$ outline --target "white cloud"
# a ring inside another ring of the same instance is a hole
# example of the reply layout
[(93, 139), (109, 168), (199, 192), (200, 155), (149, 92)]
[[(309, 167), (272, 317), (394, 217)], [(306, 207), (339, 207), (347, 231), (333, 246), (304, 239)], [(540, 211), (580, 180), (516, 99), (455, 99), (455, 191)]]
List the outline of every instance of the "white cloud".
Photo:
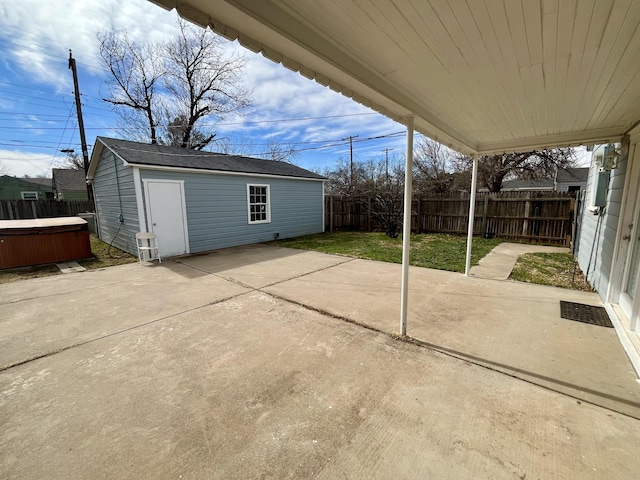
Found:
[(0, 149), (0, 173), (18, 177), (32, 176), (30, 177), (41, 176), (51, 177), (52, 173), (51, 168), (60, 168), (63, 164), (65, 160), (61, 155), (30, 153), (18, 150)]
[(168, 12), (145, 0), (126, 1), (114, 0), (61, 0), (54, 2), (46, 0), (22, 0), (18, 2), (3, 2), (0, 6), (0, 20), (2, 27), (0, 35), (12, 47), (5, 54), (27, 74), (34, 75), (41, 81), (55, 86), (66, 83), (68, 66), (67, 62), (69, 49), (73, 50), (79, 64), (97, 74), (102, 71), (98, 59), (98, 48), (97, 33), (112, 30), (126, 30), (132, 39), (141, 41), (159, 39), (176, 31), (175, 13)]

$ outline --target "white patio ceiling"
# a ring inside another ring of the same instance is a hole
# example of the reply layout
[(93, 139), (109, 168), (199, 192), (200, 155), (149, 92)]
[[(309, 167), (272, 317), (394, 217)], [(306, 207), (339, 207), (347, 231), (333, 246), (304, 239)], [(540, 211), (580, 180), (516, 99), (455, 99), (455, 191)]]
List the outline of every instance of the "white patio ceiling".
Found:
[(232, 0), (150, 0), (169, 9), (176, 8), (182, 16), (198, 24), (211, 26), (215, 31), (251, 49), (404, 124), (406, 115), (414, 114), (416, 130), (466, 153), (486, 154), (555, 146), (601, 143), (618, 140), (640, 120), (640, 0)]

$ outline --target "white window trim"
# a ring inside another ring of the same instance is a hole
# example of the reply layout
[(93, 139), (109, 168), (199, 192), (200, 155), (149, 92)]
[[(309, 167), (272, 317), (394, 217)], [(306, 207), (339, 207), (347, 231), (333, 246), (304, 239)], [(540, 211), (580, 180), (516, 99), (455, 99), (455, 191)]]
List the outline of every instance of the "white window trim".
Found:
[[(23, 200), (39, 200), (39, 196), (37, 191), (21, 191), (21, 196)], [(35, 195), (35, 199), (30, 198), (26, 199), (25, 198), (25, 194), (34, 195)]]
[[(271, 223), (271, 212), (270, 189), (270, 184), (247, 184), (247, 218), (249, 224), (260, 224)], [(251, 210), (250, 191), (250, 187), (266, 187), (267, 202), (266, 203), (266, 220), (251, 221)]]

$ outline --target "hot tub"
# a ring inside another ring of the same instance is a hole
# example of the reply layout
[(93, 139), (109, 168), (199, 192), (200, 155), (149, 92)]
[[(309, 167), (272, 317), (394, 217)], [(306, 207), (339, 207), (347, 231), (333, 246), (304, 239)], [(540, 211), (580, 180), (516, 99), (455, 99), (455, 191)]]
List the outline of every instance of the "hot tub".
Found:
[(78, 217), (58, 217), (52, 218), (21, 220), (0, 220), (0, 269), (62, 262), (92, 257), (87, 221)]

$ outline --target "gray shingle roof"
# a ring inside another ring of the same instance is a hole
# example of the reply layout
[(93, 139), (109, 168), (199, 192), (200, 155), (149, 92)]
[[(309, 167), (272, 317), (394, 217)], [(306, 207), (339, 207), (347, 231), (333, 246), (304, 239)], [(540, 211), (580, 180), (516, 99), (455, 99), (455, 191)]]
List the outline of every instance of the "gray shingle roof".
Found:
[(51, 188), (52, 186), (52, 179), (50, 178), (39, 178), (29, 177), (25, 177), (23, 178), (19, 178), (19, 181), (20, 180), (42, 186)]
[(147, 144), (103, 137), (97, 137), (101, 142), (131, 164), (168, 167), (188, 168), (211, 171), (236, 172), (242, 173), (297, 177), (315, 179), (325, 179), (322, 176), (286, 162), (272, 161), (241, 156), (185, 149), (177, 147)]
[(589, 169), (588, 167), (582, 167), (580, 168), (574, 168), (558, 169), (557, 176), (557, 183), (578, 183), (587, 182), (588, 177)]
[(53, 174), (53, 178), (56, 183), (57, 189), (62, 190), (70, 190), (85, 191), (87, 189), (84, 170), (66, 169), (52, 169)]
[(512, 180), (508, 180), (503, 182), (503, 190), (508, 189), (536, 189), (553, 188), (554, 184), (552, 179), (543, 178), (543, 179), (522, 180), (520, 179)]

